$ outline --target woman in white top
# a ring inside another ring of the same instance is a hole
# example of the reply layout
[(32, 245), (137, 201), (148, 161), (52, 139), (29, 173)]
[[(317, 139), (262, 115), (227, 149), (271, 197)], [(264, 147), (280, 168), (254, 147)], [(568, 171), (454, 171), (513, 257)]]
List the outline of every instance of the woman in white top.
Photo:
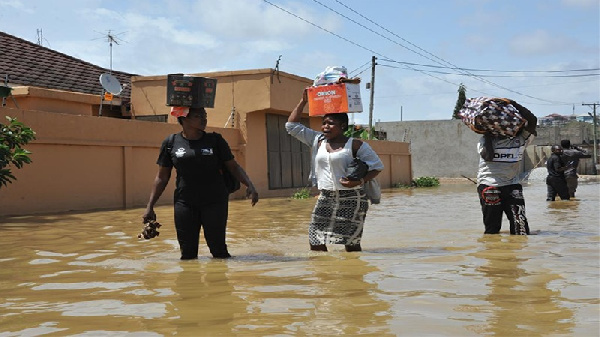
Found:
[[(361, 251), (361, 242), (364, 221), (369, 205), (368, 200), (362, 187), (364, 182), (375, 178), (383, 168), (381, 160), (368, 143), (345, 136), (344, 132), (348, 127), (348, 116), (344, 113), (336, 113), (324, 115), (320, 133), (311, 129), (300, 123), (301, 114), (308, 100), (305, 88), (302, 98), (289, 117), (285, 127), (289, 134), (312, 148), (311, 180), (318, 187), (320, 194), (312, 214), (312, 218), (309, 227), (309, 241), (311, 250), (320, 251), (327, 251), (327, 244), (344, 244), (346, 251)], [(346, 180), (348, 166), (353, 160), (354, 154), (368, 165), (369, 170), (365, 177), (360, 180)]]

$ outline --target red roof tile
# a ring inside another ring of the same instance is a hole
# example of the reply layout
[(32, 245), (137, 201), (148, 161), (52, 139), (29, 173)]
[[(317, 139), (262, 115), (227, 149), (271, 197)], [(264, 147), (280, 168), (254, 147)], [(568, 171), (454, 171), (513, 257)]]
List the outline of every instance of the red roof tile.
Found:
[[(109, 73), (109, 69), (103, 68), (56, 51), (16, 37), (0, 31), (0, 84), (4, 83), (5, 76), (9, 74), (9, 84), (30, 86), (99, 95), (102, 95), (102, 87), (99, 81), (99, 76), (103, 73)], [(127, 84), (119, 96), (126, 100), (130, 100), (131, 88), (131, 77), (138, 75), (113, 70), (112, 74), (123, 84)]]

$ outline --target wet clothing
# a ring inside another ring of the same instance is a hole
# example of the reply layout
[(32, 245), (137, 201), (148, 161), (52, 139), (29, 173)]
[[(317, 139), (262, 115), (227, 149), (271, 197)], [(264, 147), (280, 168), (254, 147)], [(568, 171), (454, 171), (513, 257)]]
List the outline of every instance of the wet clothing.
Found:
[(533, 140), (535, 136), (524, 130), (514, 137), (495, 136), (491, 137), (482, 136), (478, 144), (478, 151), (480, 155), (479, 169), (477, 177), (479, 198), (482, 211), (485, 230), (484, 234), (496, 234), (500, 232), (503, 213), (507, 215), (510, 225), (510, 234), (525, 235), (530, 233), (525, 211), (525, 203), (519, 177), (522, 170), (522, 161), (524, 150)]
[[(318, 186), (315, 170), (316, 164), (315, 159), (319, 148), (318, 144), (320, 139), (323, 139), (323, 134), (305, 126), (303, 124), (295, 122), (286, 122), (285, 126), (287, 133), (301, 142), (311, 147), (311, 153), (312, 163), (309, 177), (313, 185), (314, 186)], [(375, 151), (370, 146), (367, 142), (363, 142), (356, 155), (360, 159), (367, 164), (370, 170), (376, 170), (380, 171), (384, 168), (383, 164)]]
[(309, 228), (309, 243), (314, 246), (317, 245), (334, 244), (357, 245), (361, 243), (364, 222), (369, 205), (364, 190), (359, 189), (339, 190), (321, 190), (317, 202), (313, 211)]
[(515, 184), (497, 187), (481, 184), (477, 187), (478, 191), (485, 229), (484, 234), (497, 234), (500, 232), (503, 213), (506, 214), (510, 224), (510, 234), (517, 235), (526, 235), (530, 234), (528, 223), (525, 212), (525, 203), (521, 184)]
[(174, 196), (174, 213), (175, 225), (182, 259), (192, 259), (197, 257), (200, 227), (203, 227), (205, 239), (212, 255), (216, 257), (229, 257), (225, 240), (225, 236), (228, 213), (228, 193), (221, 173), (223, 162), (234, 159), (234, 157), (227, 143), (219, 133), (205, 133), (200, 140), (187, 140), (179, 132), (173, 139), (173, 144), (169, 145), (169, 137), (163, 141), (157, 164), (163, 167), (175, 167), (177, 174)]
[(579, 163), (580, 158), (591, 158), (591, 156), (584, 151), (580, 149), (576, 148), (572, 148), (568, 149), (564, 149), (561, 158), (568, 168), (564, 172), (567, 185), (571, 199), (575, 197), (575, 193), (578, 186), (578, 179), (577, 170)]
[(562, 200), (569, 200), (570, 196), (565, 177), (564, 172), (564, 168), (565, 166), (561, 158), (557, 153), (553, 153), (547, 161), (546, 165), (548, 173), (546, 180), (547, 188), (547, 201), (554, 201), (556, 196), (559, 195)]
[[(327, 140), (318, 132), (307, 127), (300, 123), (286, 122), (286, 129), (289, 134), (312, 148), (311, 181), (320, 189), (320, 194), (312, 213), (311, 222), (309, 226), (309, 241), (312, 246), (318, 245), (331, 244), (358, 245), (361, 241), (366, 213), (368, 209), (368, 200), (363, 188), (359, 186), (351, 188), (344, 187), (339, 182), (340, 178), (346, 176), (348, 166), (354, 158), (352, 147), (353, 139), (349, 138), (342, 150), (330, 153), (326, 150)], [(355, 155), (367, 164), (370, 170), (383, 170), (383, 164), (378, 156), (368, 143), (362, 142), (361, 146)]]
[(480, 155), (479, 168), (477, 178), (478, 184), (485, 184), (491, 186), (504, 186), (514, 184), (518, 184), (521, 182), (519, 176), (522, 170), (522, 160), (525, 149), (532, 142), (535, 137), (527, 131), (523, 131), (515, 137), (511, 138), (507, 137), (490, 137), (489, 139), (493, 148), (493, 154), (490, 161), (483, 160), (483, 155), (486, 150), (486, 137), (482, 136), (478, 144), (478, 152)]

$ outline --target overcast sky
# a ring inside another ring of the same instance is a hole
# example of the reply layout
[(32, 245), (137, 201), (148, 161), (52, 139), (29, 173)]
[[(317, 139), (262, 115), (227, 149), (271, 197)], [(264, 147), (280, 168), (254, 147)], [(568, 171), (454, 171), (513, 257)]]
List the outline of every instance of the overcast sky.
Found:
[(371, 57), (376, 55), (374, 121), (449, 119), (456, 103), (459, 84), (465, 83), (468, 97), (487, 96), (509, 97), (529, 108), (539, 117), (554, 113), (566, 115), (587, 113), (592, 109), (581, 104), (600, 102), (600, 0), (298, 0), (294, 1), (268, 0), (0, 0), (0, 30), (24, 39), (106, 68), (110, 67), (111, 55), (107, 36), (110, 31), (118, 43), (112, 47), (112, 69), (145, 75), (267, 68), (273, 68), (281, 54), (280, 70), (312, 79), (328, 66), (345, 66), (352, 75), (361, 77), (364, 113), (355, 114), (356, 123), (368, 123), (369, 92), (363, 85), (371, 79)]

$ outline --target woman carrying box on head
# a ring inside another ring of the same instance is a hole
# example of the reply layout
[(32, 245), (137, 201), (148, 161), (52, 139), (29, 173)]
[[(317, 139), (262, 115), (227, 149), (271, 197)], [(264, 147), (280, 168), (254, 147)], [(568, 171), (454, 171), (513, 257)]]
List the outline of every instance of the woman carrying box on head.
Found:
[(226, 140), (219, 133), (206, 133), (207, 114), (204, 108), (174, 108), (171, 114), (176, 116), (182, 127), (182, 132), (168, 137), (163, 141), (157, 162), (159, 167), (145, 212), (142, 217), (145, 223), (156, 218), (154, 206), (164, 191), (170, 179), (173, 167), (177, 171), (176, 187), (174, 195), (174, 219), (182, 260), (194, 259), (198, 257), (200, 229), (203, 228), (205, 240), (212, 256), (216, 258), (231, 258), (226, 243), (226, 228), (228, 216), (229, 190), (228, 192), (222, 171), (227, 170), (242, 183), (247, 186), (246, 197), (251, 199), (252, 207), (259, 201), (258, 194), (252, 182), (244, 170), (236, 161)]
[[(313, 210), (311, 221), (309, 227), (309, 240), (311, 251), (327, 251), (327, 244), (344, 244), (346, 251), (361, 251), (361, 241), (365, 217), (369, 206), (367, 197), (362, 186), (365, 182), (375, 178), (384, 167), (379, 157), (368, 143), (345, 136), (344, 132), (348, 127), (348, 115), (344, 113), (324, 114), (320, 132), (311, 129), (300, 123), (301, 114), (308, 101), (307, 89), (304, 89), (302, 98), (289, 117), (285, 126), (288, 133), (311, 148), (312, 158), (310, 180), (318, 187), (320, 194)], [(355, 156), (368, 165), (368, 173), (360, 180), (347, 180), (348, 168)]]

